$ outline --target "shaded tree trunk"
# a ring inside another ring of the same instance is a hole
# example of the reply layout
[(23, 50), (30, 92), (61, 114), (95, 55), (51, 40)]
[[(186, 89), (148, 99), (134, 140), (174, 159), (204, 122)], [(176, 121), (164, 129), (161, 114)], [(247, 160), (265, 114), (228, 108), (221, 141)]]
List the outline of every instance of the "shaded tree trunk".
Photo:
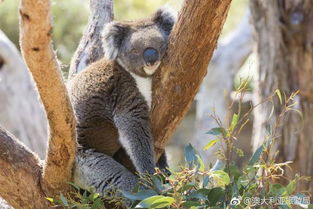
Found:
[[(257, 50), (259, 57), (259, 67), (256, 79), (255, 98), (255, 104), (259, 103), (277, 89), (277, 88), (289, 95), (296, 90), (300, 90), (300, 94), (295, 98), (299, 105), (293, 107), (303, 112), (303, 122), (297, 112), (290, 112), (287, 117), (282, 123), (277, 135), (281, 137), (277, 141), (276, 150), (280, 151), (278, 157), (280, 161), (293, 161), (292, 167), (293, 171), (305, 176), (313, 176), (313, 154), (312, 150), (313, 146), (313, 81), (313, 23), (313, 1), (309, 0), (286, 0), (274, 1), (252, 0), (250, 4), (253, 21), (256, 33), (257, 45)], [(276, 120), (280, 111), (278, 109), (274, 112), (274, 116), (270, 121), (268, 118), (271, 107), (267, 105), (263, 105), (255, 111), (253, 145), (254, 151), (266, 138), (266, 131), (272, 122)], [(300, 190), (308, 190), (313, 192), (313, 181), (300, 184)], [(275, 104), (279, 107), (279, 101)]]
[(13, 134), (19, 139), (28, 147), (39, 155), (41, 159), (44, 159), (47, 143), (47, 135), (46, 131), (47, 123), (42, 106), (38, 99), (38, 95), (34, 88), (34, 84), (30, 78), (27, 68), (14, 44), (6, 37), (4, 33), (0, 30), (0, 58), (1, 62), (0, 67), (0, 96), (1, 100), (0, 105), (0, 124)]

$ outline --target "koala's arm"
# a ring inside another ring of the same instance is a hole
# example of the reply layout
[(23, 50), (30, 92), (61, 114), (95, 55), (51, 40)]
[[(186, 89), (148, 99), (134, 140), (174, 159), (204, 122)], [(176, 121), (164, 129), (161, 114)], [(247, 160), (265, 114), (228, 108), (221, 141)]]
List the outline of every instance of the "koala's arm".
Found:
[(152, 174), (154, 173), (155, 163), (154, 156), (153, 141), (150, 124), (149, 117), (141, 112), (138, 112), (138, 108), (134, 108), (129, 111), (115, 114), (114, 121), (119, 133), (119, 140), (123, 147), (126, 151), (133, 163), (136, 169), (140, 173), (147, 173)]

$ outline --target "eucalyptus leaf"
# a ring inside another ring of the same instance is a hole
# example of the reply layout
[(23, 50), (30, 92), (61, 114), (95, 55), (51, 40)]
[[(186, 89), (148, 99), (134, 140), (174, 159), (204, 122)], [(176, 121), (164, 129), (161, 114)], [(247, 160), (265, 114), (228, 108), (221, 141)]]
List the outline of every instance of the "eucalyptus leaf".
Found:
[(176, 200), (172, 197), (163, 197), (161, 198), (160, 198), (154, 201), (153, 202), (150, 207), (151, 208), (162, 208), (172, 205), (175, 201)]
[(185, 148), (185, 158), (186, 162), (190, 165), (197, 159), (196, 155), (196, 151), (195, 150), (191, 144), (188, 144)]
[(128, 192), (124, 191), (122, 192), (123, 196), (130, 200), (143, 200), (149, 197), (157, 195), (157, 193), (153, 190), (144, 190), (133, 194), (133, 193)]
[(225, 130), (221, 127), (215, 127), (217, 128), (213, 128), (207, 132), (206, 133), (206, 134), (218, 136), (219, 135), (223, 135), (224, 132), (225, 134)]
[(68, 202), (64, 195), (61, 193), (60, 195), (60, 199), (62, 202), (63, 206), (69, 206)]
[(150, 197), (143, 200), (136, 205), (135, 208), (150, 208), (150, 207), (153, 203), (155, 201), (164, 197), (165, 196), (160, 195), (157, 195)]
[(220, 139), (212, 139), (214, 140), (210, 140), (210, 142), (206, 145), (205, 145), (203, 149), (206, 150), (207, 150), (216, 144)]
[(221, 170), (215, 170), (217, 171), (212, 171), (211, 176), (214, 180), (217, 185), (220, 186), (224, 186), (230, 184), (230, 178), (229, 176), (225, 171)]
[(262, 154), (263, 154), (265, 143), (261, 145), (255, 152), (251, 158), (248, 164), (248, 165), (252, 166), (256, 164), (259, 160)]

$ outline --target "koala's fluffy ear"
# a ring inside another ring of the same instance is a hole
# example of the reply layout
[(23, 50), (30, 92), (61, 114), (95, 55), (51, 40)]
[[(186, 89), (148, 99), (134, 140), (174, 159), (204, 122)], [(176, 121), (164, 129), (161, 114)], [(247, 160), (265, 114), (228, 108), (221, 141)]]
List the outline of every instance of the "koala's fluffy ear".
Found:
[(109, 23), (105, 26), (103, 31), (102, 33), (102, 37), (104, 53), (106, 58), (112, 60), (116, 59), (117, 56), (123, 40), (125, 38), (129, 31), (129, 26), (121, 23), (120, 22), (116, 22), (112, 21), (114, 22)]
[(176, 15), (174, 10), (169, 7), (163, 7), (159, 9), (158, 9), (156, 13), (153, 15), (152, 20), (157, 24), (169, 35), (176, 21)]

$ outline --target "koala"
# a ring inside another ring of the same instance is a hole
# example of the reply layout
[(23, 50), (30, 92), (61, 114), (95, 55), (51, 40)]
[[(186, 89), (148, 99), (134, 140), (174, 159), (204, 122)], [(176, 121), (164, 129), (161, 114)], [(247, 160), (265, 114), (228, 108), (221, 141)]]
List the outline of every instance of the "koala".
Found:
[[(138, 182), (138, 177), (135, 173), (144, 173), (153, 174), (156, 165), (163, 169), (167, 166), (165, 153), (162, 155), (158, 163), (155, 162), (154, 155), (153, 137), (152, 137), (149, 111), (151, 107), (152, 77), (159, 66), (168, 44), (168, 38), (175, 21), (175, 17), (169, 10), (161, 8), (151, 18), (134, 21), (117, 21), (107, 24), (102, 35), (104, 52), (105, 56), (76, 75), (68, 84), (68, 90), (77, 121), (77, 140), (79, 144), (74, 171), (74, 182), (83, 188), (104, 194), (114, 188), (130, 192)], [(121, 154), (127, 152), (128, 159), (120, 159)], [(131, 161), (133, 168), (125, 167), (126, 161)]]

